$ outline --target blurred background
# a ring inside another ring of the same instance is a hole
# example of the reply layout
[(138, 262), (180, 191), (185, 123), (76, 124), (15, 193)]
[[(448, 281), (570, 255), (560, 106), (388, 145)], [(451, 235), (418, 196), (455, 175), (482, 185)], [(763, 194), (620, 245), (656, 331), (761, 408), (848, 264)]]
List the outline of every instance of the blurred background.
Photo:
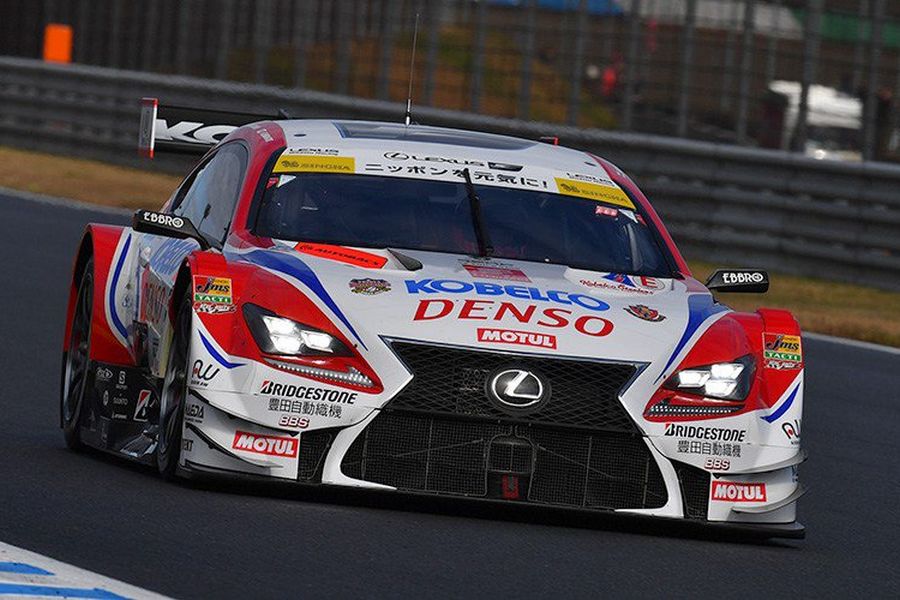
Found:
[(415, 79), (417, 104), (494, 115), (797, 151), (822, 159), (900, 161), (897, 97), (900, 91), (900, 2), (867, 0), (347, 0), (4, 0), (0, 5), (0, 55), (41, 58), (47, 23), (63, 23), (72, 30), (71, 61), (89, 65), (301, 88), (386, 100), (405, 100), (414, 23), (419, 13), (420, 27)]
[(900, 164), (900, 121), (900, 1), (869, 0), (1, 0), (0, 5), (0, 201), (13, 201), (12, 189), (118, 207), (159, 208), (196, 158), (160, 154), (151, 162), (136, 153), (139, 98), (158, 97), (163, 104), (267, 115), (402, 121), (407, 94), (415, 28), (418, 21), (413, 83), (413, 119), (419, 123), (509, 134), (535, 140), (557, 137), (561, 143), (606, 157), (628, 172), (652, 201), (700, 279), (715, 266), (755, 266), (773, 272), (773, 289), (767, 296), (728, 297), (734, 308), (753, 310), (761, 304), (794, 310), (804, 329), (900, 346)]

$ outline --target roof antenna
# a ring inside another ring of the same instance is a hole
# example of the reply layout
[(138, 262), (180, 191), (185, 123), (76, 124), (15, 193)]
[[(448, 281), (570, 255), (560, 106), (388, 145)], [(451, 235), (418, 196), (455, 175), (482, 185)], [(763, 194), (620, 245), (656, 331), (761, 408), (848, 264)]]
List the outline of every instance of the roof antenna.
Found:
[(405, 126), (408, 127), (411, 123), (411, 108), (415, 57), (417, 44), (417, 40), (419, 21), (419, 13), (417, 10), (414, 29), (414, 34), (410, 64), (409, 79), (407, 103), (405, 117)]

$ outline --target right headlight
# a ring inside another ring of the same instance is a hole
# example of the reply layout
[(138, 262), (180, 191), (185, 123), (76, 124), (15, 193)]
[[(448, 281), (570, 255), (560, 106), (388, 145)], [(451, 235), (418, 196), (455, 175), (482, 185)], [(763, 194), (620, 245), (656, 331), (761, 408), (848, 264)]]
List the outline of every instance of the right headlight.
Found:
[(243, 313), (248, 326), (259, 348), (267, 354), (290, 356), (352, 356), (352, 352), (340, 340), (328, 333), (315, 328), (278, 315), (271, 311), (254, 304), (243, 305)]
[(703, 396), (712, 399), (735, 401), (744, 400), (749, 392), (752, 382), (755, 369), (755, 361), (751, 355), (747, 355), (730, 362), (725, 362), (702, 366), (688, 368), (677, 372), (668, 379), (664, 387), (670, 389)]

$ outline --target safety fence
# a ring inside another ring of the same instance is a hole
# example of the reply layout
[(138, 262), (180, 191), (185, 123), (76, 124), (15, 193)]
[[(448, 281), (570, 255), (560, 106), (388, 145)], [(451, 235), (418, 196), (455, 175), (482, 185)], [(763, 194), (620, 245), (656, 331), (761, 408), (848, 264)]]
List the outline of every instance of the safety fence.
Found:
[[(564, 145), (584, 149), (608, 158), (632, 175), (660, 212), (680, 246), (689, 255), (717, 263), (765, 267), (779, 271), (900, 290), (900, 167), (876, 162), (850, 163), (811, 159), (798, 154), (663, 137), (502, 118), (420, 106), (413, 113), (419, 123), (488, 131), (534, 139), (549, 135), (558, 136)], [(282, 109), (294, 117), (356, 118), (401, 121), (404, 104), (316, 92), (178, 76), (168, 76), (95, 67), (50, 65), (36, 60), (0, 57), (0, 143), (147, 167), (137, 156), (138, 98), (155, 95), (168, 104), (267, 114)], [(189, 163), (183, 158), (169, 158), (155, 163), (153, 167), (183, 172)]]
[(500, 116), (733, 143), (808, 152), (833, 152), (881, 160), (900, 160), (897, 98), (900, 94), (900, 3), (882, 0), (140, 0), (3, 0), (0, 4), (0, 55), (40, 58), (47, 24), (58, 24), (70, 29), (71, 60), (81, 64), (308, 89), (382, 100), (405, 99), (417, 14), (419, 27), (414, 80), (416, 97), (422, 105)]

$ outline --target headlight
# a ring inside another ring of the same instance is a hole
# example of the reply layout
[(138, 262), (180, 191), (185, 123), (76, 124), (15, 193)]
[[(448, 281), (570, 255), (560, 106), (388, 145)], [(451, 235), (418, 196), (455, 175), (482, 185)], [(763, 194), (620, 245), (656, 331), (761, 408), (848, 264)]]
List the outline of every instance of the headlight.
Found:
[(667, 388), (699, 395), (709, 398), (725, 400), (743, 400), (749, 392), (755, 368), (755, 364), (752, 356), (748, 355), (729, 363), (719, 363), (685, 369), (674, 374), (666, 383)]
[(352, 356), (351, 352), (340, 340), (329, 334), (310, 326), (279, 316), (273, 312), (253, 304), (244, 304), (243, 309), (244, 317), (257, 344), (264, 353), (270, 354), (294, 356)]

